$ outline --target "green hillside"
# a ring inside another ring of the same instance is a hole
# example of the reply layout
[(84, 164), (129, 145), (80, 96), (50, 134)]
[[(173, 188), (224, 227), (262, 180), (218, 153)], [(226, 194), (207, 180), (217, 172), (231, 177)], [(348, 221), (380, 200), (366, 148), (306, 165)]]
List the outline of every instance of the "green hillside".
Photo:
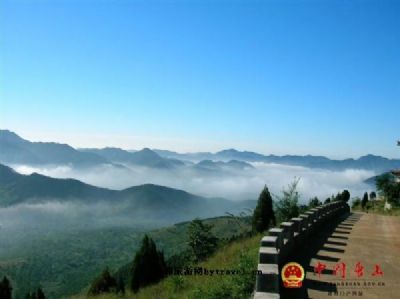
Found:
[[(251, 272), (256, 270), (259, 245), (261, 234), (251, 237), (237, 240), (220, 248), (215, 254), (205, 261), (194, 266), (213, 270), (238, 270), (243, 274), (227, 275), (176, 275), (170, 276), (158, 283), (141, 289), (136, 295), (128, 291), (124, 296), (112, 294), (105, 294), (91, 298), (100, 299), (115, 299), (119, 298), (126, 299), (185, 299), (238, 298), (250, 298), (255, 282), (255, 273)], [(72, 299), (86, 299), (86, 289), (81, 294), (67, 298)]]
[(0, 164), (0, 207), (9, 206), (21, 203), (65, 202), (70, 201), (79, 202), (85, 204), (102, 202), (109, 205), (109, 213), (118, 212), (119, 216), (132, 219), (131, 223), (156, 223), (160, 225), (168, 225), (178, 222), (192, 219), (196, 217), (205, 218), (223, 215), (227, 212), (236, 213), (255, 206), (255, 201), (234, 201), (218, 198), (207, 198), (195, 195), (182, 190), (151, 184), (140, 185), (121, 190), (111, 190), (90, 185), (74, 179), (58, 179), (34, 173), (30, 175), (23, 175), (16, 172), (11, 168)]
[[(22, 298), (27, 291), (36, 287), (40, 284), (50, 298), (58, 298), (78, 293), (88, 285), (107, 265), (114, 271), (132, 260), (144, 233), (144, 229), (115, 228), (108, 229), (72, 232), (61, 234), (48, 234), (39, 238), (31, 237), (22, 235), (18, 244), (5, 244), (3, 248), (0, 244), (0, 276), (6, 275), (12, 280), (15, 291), (13, 298)], [(167, 257), (182, 251), (186, 248), (186, 236), (187, 222), (152, 231), (148, 234), (154, 239), (158, 247), (163, 249)], [(246, 222), (234, 220), (230, 217), (220, 217), (204, 221), (214, 225), (213, 232), (220, 238), (229, 238), (250, 229)]]

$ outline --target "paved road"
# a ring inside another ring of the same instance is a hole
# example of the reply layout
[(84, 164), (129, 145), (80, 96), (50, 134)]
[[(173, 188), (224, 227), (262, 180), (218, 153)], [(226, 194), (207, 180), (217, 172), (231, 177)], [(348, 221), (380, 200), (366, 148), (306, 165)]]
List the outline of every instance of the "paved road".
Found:
[[(300, 249), (292, 259), (302, 264), (306, 272), (306, 278), (302, 289), (283, 289), (282, 298), (311, 298), (315, 299), (322, 298), (341, 298), (350, 299), (354, 298), (373, 299), (400, 299), (400, 217), (360, 213), (354, 213), (337, 220), (337, 222), (329, 226), (325, 226), (323, 232), (313, 237), (307, 248)], [(326, 266), (320, 275), (314, 271), (317, 265)], [(375, 271), (380, 274), (380, 269), (383, 274), (372, 275)], [(345, 268), (344, 274), (342, 271), (344, 264)], [(335, 273), (335, 266), (339, 267)], [(376, 270), (376, 265), (381, 268)]]

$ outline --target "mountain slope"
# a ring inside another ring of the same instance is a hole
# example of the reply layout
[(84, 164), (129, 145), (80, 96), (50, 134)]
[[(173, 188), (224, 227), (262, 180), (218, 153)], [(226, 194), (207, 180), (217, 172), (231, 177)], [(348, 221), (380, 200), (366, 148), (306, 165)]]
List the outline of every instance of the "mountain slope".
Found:
[(235, 160), (231, 160), (227, 162), (219, 161), (206, 160), (202, 160), (193, 166), (196, 170), (219, 173), (217, 172), (220, 171), (228, 170), (235, 171), (239, 171), (247, 169), (253, 169), (254, 167), (250, 164), (246, 162), (242, 161)]
[(130, 152), (119, 148), (109, 148), (97, 149), (81, 149), (82, 152), (93, 153), (98, 155), (110, 161), (118, 163), (125, 163), (148, 167), (155, 168), (166, 169), (184, 165), (183, 162), (176, 159), (164, 158), (159, 155), (155, 152), (147, 148), (145, 148), (139, 151)]
[(342, 160), (335, 160), (322, 156), (304, 155), (306, 156), (294, 155), (285, 155), (281, 156), (271, 155), (263, 155), (258, 153), (246, 151), (239, 151), (235, 149), (230, 149), (212, 153), (191, 153), (183, 154), (170, 151), (159, 150), (155, 150), (160, 156), (171, 158), (175, 158), (192, 161), (197, 163), (203, 160), (216, 161), (222, 161), (227, 162), (231, 160), (250, 162), (257, 162), (272, 163), (323, 169), (333, 170), (360, 169), (371, 170), (380, 173), (396, 168), (400, 168), (400, 159), (390, 159), (383, 157), (369, 154), (356, 159), (351, 158)]
[(82, 152), (79, 151), (66, 144), (62, 144), (51, 142), (31, 142), (20, 137), (16, 134), (7, 130), (0, 130), (0, 163), (7, 164), (15, 164), (38, 165), (48, 164), (65, 165), (72, 165), (78, 167), (91, 166), (110, 162), (108, 160), (94, 153)]
[(60, 200), (71, 199), (90, 200), (88, 199), (94, 200), (115, 198), (117, 191), (92, 186), (75, 179), (57, 179), (34, 173), (30, 175), (23, 175), (16, 172), (10, 167), (0, 164), (0, 206), (9, 205), (28, 201), (31, 202), (35, 202), (55, 199)]
[(236, 213), (255, 206), (255, 201), (231, 201), (223, 199), (206, 198), (188, 193), (184, 191), (157, 185), (148, 184), (136, 186), (119, 191), (96, 187), (73, 179), (57, 179), (34, 173), (30, 175), (23, 175), (15, 172), (12, 168), (0, 164), (0, 206), (7, 206), (27, 202), (32, 203), (52, 201), (79, 201), (85, 203), (103, 201), (110, 203), (115, 210), (117, 205), (123, 205), (122, 214), (136, 216), (149, 221), (156, 221), (160, 219), (168, 223), (187, 220), (196, 217), (210, 217), (222, 215), (227, 212)]

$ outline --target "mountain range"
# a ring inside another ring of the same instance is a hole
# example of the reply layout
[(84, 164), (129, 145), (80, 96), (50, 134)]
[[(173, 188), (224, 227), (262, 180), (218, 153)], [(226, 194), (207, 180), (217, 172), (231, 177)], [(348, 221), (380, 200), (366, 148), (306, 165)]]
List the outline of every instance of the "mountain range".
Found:
[(152, 184), (146, 184), (132, 187), (121, 190), (114, 190), (93, 186), (74, 179), (57, 179), (35, 173), (28, 175), (19, 174), (10, 167), (0, 164), (0, 207), (4, 207), (24, 203), (41, 203), (54, 201), (61, 202), (73, 201), (85, 204), (102, 202), (108, 204), (112, 207), (122, 204), (124, 208), (124, 214), (129, 214), (134, 220), (135, 216), (145, 218), (149, 221), (155, 221), (162, 219), (170, 223), (192, 219), (196, 217), (211, 217), (223, 215), (227, 212), (232, 213), (237, 213), (249, 208), (254, 208), (255, 204), (254, 200), (234, 201), (218, 198), (208, 198), (195, 195), (185, 191)]
[(306, 167), (333, 170), (356, 169), (362, 169), (375, 171), (379, 173), (395, 168), (400, 168), (400, 159), (390, 159), (383, 157), (369, 154), (356, 159), (351, 158), (340, 160), (335, 160), (322, 156), (304, 155), (306, 156), (294, 155), (285, 155), (281, 156), (271, 155), (265, 155), (254, 152), (246, 151), (239, 151), (235, 149), (230, 149), (224, 150), (214, 153), (209, 152), (195, 153), (189, 153), (183, 154), (171, 151), (161, 150), (154, 149), (154, 151), (163, 157), (192, 161), (206, 160), (217, 161), (226, 161), (233, 160), (249, 162), (256, 162), (271, 163)]
[(285, 155), (281, 156), (271, 155), (265, 155), (254, 152), (231, 149), (224, 150), (214, 153), (209, 152), (187, 153), (179, 153), (167, 150), (145, 148), (139, 151), (108, 147), (101, 149), (92, 148), (76, 149), (66, 144), (50, 142), (33, 142), (23, 139), (15, 133), (8, 130), (0, 130), (0, 163), (8, 165), (70, 165), (74, 167), (89, 167), (104, 164), (110, 164), (121, 167), (126, 164), (165, 170), (182, 167), (192, 167), (197, 170), (210, 171), (229, 169), (234, 170), (251, 168), (251, 162), (273, 163), (331, 170), (358, 169), (370, 170), (379, 173), (385, 172), (395, 168), (400, 168), (400, 159), (390, 159), (383, 157), (369, 154), (356, 159), (351, 158), (340, 160), (335, 160), (322, 156), (304, 155)]

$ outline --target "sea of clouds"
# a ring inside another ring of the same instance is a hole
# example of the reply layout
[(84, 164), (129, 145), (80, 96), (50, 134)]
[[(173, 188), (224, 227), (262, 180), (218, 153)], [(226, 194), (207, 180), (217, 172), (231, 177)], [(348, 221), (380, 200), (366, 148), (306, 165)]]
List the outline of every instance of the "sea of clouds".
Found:
[(205, 172), (199, 171), (192, 167), (184, 167), (171, 170), (155, 169), (125, 165), (125, 169), (111, 165), (103, 165), (95, 168), (85, 169), (76, 169), (68, 166), (44, 167), (37, 168), (21, 165), (12, 166), (17, 171), (26, 175), (35, 172), (45, 175), (58, 178), (74, 178), (93, 185), (113, 189), (122, 189), (137, 185), (149, 183), (180, 189), (198, 195), (210, 197), (220, 197), (233, 200), (256, 199), (263, 186), (267, 185), (273, 194), (279, 195), (283, 189), (295, 179), (299, 179), (298, 190), (301, 196), (301, 201), (306, 202), (312, 197), (316, 196), (322, 200), (345, 189), (350, 190), (352, 197), (361, 196), (366, 191), (372, 191), (371, 187), (363, 182), (376, 174), (372, 171), (349, 169), (342, 171), (335, 171), (277, 164), (253, 163), (254, 168), (250, 169), (223, 171), (211, 171)]
[[(78, 169), (67, 166), (32, 167), (21, 165), (13, 165), (14, 169), (23, 174), (30, 174), (34, 172), (57, 178), (74, 178), (96, 186), (119, 190), (136, 185), (151, 183), (184, 190), (193, 194), (210, 197), (218, 197), (235, 200), (257, 199), (262, 188), (267, 185), (273, 195), (280, 195), (283, 189), (295, 179), (299, 179), (298, 190), (301, 197), (301, 203), (305, 203), (314, 196), (318, 196), (321, 201), (347, 188), (353, 196), (361, 196), (366, 191), (371, 191), (371, 187), (367, 185), (362, 181), (376, 174), (370, 171), (349, 169), (342, 171), (332, 171), (285, 165), (258, 163), (253, 163), (254, 168), (240, 169), (226, 169), (219, 171), (201, 171), (190, 166), (171, 170), (153, 169), (134, 166), (118, 167), (111, 165), (105, 165), (94, 168)], [(7, 252), (13, 242), (19, 242), (35, 236), (44, 232), (103, 228), (112, 227), (142, 227), (147, 228), (172, 224), (168, 219), (148, 219), (139, 215), (133, 217), (131, 208), (127, 207), (125, 202), (96, 202), (60, 201), (56, 199), (51, 199), (45, 202), (35, 203), (23, 203), (7, 207), (0, 208), (0, 241), (4, 244), (0, 245), (0, 251)]]

